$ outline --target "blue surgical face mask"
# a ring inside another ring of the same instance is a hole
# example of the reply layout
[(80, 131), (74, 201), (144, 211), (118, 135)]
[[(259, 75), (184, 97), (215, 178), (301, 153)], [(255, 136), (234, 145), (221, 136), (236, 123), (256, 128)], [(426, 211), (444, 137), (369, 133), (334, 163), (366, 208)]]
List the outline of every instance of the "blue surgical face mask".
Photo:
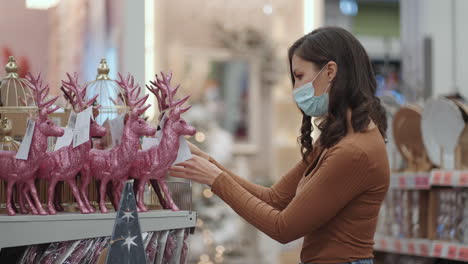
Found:
[(314, 96), (315, 90), (313, 83), (317, 77), (318, 77), (325, 67), (323, 67), (316, 76), (311, 82), (305, 84), (298, 88), (293, 90), (293, 95), (296, 102), (299, 108), (307, 115), (313, 117), (320, 117), (328, 113), (329, 97), (328, 91), (328, 87), (322, 95), (318, 96)]

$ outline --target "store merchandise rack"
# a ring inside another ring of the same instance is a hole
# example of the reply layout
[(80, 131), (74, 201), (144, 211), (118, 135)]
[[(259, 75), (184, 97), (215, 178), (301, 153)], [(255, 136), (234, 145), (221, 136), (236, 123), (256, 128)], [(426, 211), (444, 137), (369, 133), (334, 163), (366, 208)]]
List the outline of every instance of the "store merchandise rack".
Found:
[[(90, 214), (70, 213), (63, 213), (55, 215), (18, 215), (14, 216), (0, 215), (0, 248), (20, 246), (72, 240), (111, 236), (113, 230), (116, 212), (103, 214), (99, 213)], [(195, 212), (191, 211), (181, 211), (157, 210), (138, 214), (142, 232), (169, 230), (195, 227), (197, 217)]]
[[(378, 252), (393, 253), (414, 256), (429, 257), (468, 262), (468, 244), (449, 241), (442, 241), (434, 238), (433, 232), (428, 231), (425, 238), (412, 238), (394, 237), (377, 233), (375, 236), (375, 242), (374, 249)], [(430, 172), (413, 172), (393, 173), (390, 178), (390, 189), (397, 190), (418, 190), (431, 192), (440, 187), (464, 188), (468, 187), (468, 171), (452, 170), (441, 170), (437, 169)], [(432, 206), (433, 201), (428, 201), (428, 213), (427, 218), (435, 218)], [(423, 221), (432, 221), (424, 219)]]

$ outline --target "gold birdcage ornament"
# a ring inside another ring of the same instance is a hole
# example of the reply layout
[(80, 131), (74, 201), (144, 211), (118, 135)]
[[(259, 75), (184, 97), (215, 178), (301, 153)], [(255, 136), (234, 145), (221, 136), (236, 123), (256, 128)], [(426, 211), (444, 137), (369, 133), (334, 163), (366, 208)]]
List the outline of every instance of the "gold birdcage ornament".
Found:
[(6, 130), (7, 134), (4, 133), (0, 134), (0, 142), (5, 141), (5, 134), (15, 139), (21, 139), (26, 128), (27, 119), (29, 116), (37, 111), (37, 106), (32, 95), (32, 93), (28, 85), (28, 81), (18, 75), (18, 66), (14, 57), (10, 56), (8, 62), (5, 67), (6, 71), (6, 76), (1, 80), (0, 89), (0, 115), (2, 124), (6, 126)]
[(12, 138), (11, 136), (12, 130), (12, 125), (11, 120), (5, 117), (2, 117), (0, 113), (0, 150), (3, 151), (18, 151), (20, 143)]
[(96, 80), (92, 81), (88, 83), (88, 87), (86, 93), (86, 98), (89, 99), (97, 94), (99, 95), (96, 101), (97, 104), (100, 105), (99, 111), (99, 115), (96, 117), (96, 121), (102, 126), (107, 120), (115, 119), (118, 115), (125, 113), (128, 109), (122, 88), (118, 85), (116, 81), (111, 79), (109, 76), (110, 69), (109, 68), (106, 59), (102, 59), (97, 70), (98, 74)]
[[(14, 57), (10, 56), (5, 67), (6, 72), (6, 76), (0, 80), (0, 151), (17, 151), (19, 147), (19, 142), (15, 140), (20, 140), (23, 136), (26, 129), (27, 120), (29, 116), (37, 111), (37, 107), (26, 79), (21, 78), (18, 73), (18, 66)], [(5, 209), (5, 196), (6, 190), (2, 180), (0, 180), (0, 213)]]

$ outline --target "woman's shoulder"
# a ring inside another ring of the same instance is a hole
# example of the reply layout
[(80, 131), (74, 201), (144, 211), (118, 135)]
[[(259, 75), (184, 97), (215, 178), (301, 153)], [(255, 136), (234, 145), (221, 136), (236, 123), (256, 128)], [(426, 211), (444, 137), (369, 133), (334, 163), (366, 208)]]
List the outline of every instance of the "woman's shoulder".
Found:
[(351, 133), (347, 135), (343, 138), (334, 146), (330, 150), (334, 151), (338, 151), (352, 155), (364, 155), (370, 160), (386, 158), (386, 151), (385, 142), (378, 129), (376, 128), (364, 132), (356, 133)]

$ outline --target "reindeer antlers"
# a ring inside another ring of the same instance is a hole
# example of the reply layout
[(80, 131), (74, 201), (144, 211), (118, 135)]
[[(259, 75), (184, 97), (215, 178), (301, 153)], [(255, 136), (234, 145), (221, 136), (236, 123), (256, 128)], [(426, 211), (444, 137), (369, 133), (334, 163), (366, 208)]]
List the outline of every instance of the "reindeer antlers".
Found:
[(116, 81), (122, 88), (126, 93), (122, 95), (126, 100), (127, 105), (133, 110), (135, 109), (139, 116), (148, 109), (151, 105), (143, 106), (150, 95), (146, 95), (140, 98), (141, 88), (135, 81), (133, 76), (129, 74), (124, 78), (119, 72), (119, 80)]
[(62, 80), (62, 85), (61, 89), (65, 97), (70, 103), (72, 105), (75, 112), (79, 112), (94, 104), (98, 96), (98, 95), (93, 96), (92, 98), (85, 103), (84, 100), (86, 96), (87, 84), (83, 87), (79, 85), (78, 80), (78, 76), (75, 72), (73, 77), (67, 72), (68, 81), (69, 82)]
[[(185, 96), (185, 97), (176, 101), (173, 100), (177, 92), (180, 87), (180, 84), (173, 89), (170, 84), (172, 77), (172, 73), (165, 74), (164, 72), (161, 72), (162, 79), (160, 79), (158, 75), (155, 75), (156, 81), (150, 81), (150, 85), (146, 85), (147, 89), (155, 95), (158, 101), (158, 105), (160, 112), (162, 112), (170, 108), (175, 108), (173, 107), (179, 106), (186, 102), (190, 96)], [(188, 110), (188, 108), (180, 110), (182, 113)]]
[(48, 114), (52, 113), (59, 109), (59, 105), (52, 108), (48, 108), (59, 98), (57, 96), (47, 101), (45, 100), (48, 95), (50, 90), (48, 85), (43, 85), (41, 78), (41, 74), (38, 74), (36, 78), (31, 74), (29, 72), (26, 76), (28, 86), (32, 91), (35, 101), (37, 105), (40, 117), (44, 117)]

